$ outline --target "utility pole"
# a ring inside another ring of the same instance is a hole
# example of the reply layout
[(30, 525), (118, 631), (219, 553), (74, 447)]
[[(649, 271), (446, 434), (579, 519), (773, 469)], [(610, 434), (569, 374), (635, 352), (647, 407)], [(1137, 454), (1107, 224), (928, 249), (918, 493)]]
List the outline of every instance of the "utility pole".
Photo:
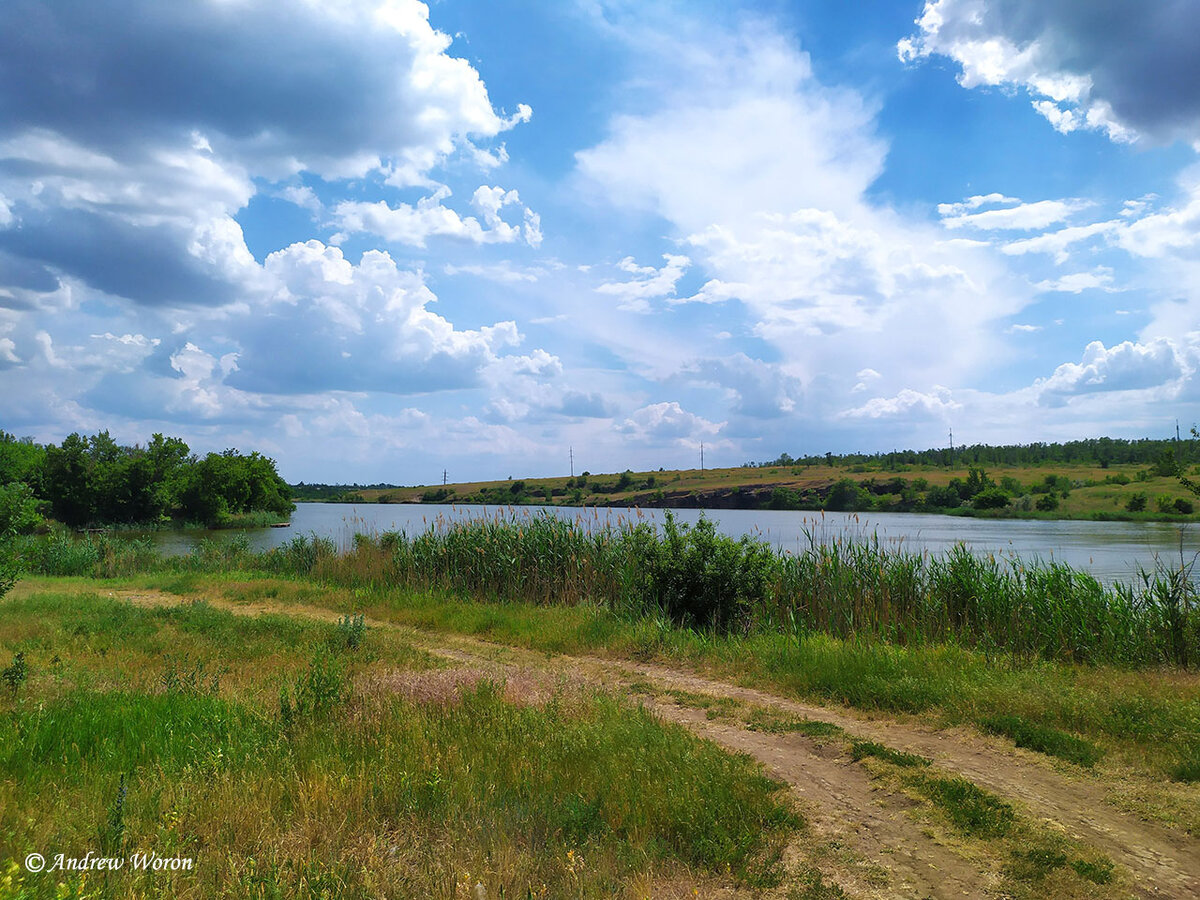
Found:
[(700, 448), (700, 469), (702, 473), (704, 470), (704, 445), (701, 441)]
[(572, 478), (574, 478), (573, 461), (573, 446), (569, 448), (570, 464), (570, 474)]
[(446, 486), (447, 482), (447, 478), (448, 474), (446, 469), (444, 469), (443, 472), (443, 486)]
[(950, 450), (952, 457), (953, 455), (954, 448), (953, 433), (952, 426), (949, 431)]

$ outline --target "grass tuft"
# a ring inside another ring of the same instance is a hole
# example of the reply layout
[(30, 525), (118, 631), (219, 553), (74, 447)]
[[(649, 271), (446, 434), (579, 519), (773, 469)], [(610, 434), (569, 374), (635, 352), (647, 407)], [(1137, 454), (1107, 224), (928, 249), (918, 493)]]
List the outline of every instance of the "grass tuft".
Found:
[(751, 730), (777, 734), (796, 733), (815, 738), (832, 737), (844, 733), (842, 728), (835, 724), (818, 720), (781, 716), (769, 710), (757, 708), (751, 712), (746, 721), (746, 726)]
[(877, 758), (904, 768), (928, 767), (932, 762), (928, 759), (918, 755), (895, 750), (875, 742), (857, 740), (852, 742), (851, 749), (851, 754), (854, 761), (860, 761), (867, 757)]
[(1052, 872), (1068, 865), (1068, 856), (1061, 851), (1049, 848), (1036, 848), (1026, 851), (1013, 851), (1012, 862), (1005, 868), (1011, 876), (1021, 881), (1033, 881), (1042, 879)]
[(1018, 715), (1000, 715), (984, 718), (981, 723), (988, 732), (1010, 738), (1017, 746), (1049, 755), (1090, 768), (1103, 757), (1105, 751), (1090, 742), (1050, 727), (1034, 723)]
[(956, 828), (966, 835), (985, 838), (1005, 836), (1014, 823), (1015, 815), (1012, 806), (963, 778), (946, 778), (930, 776), (922, 779), (916, 784), (920, 791), (942, 811)]
[(1108, 860), (1091, 861), (1077, 860), (1070, 864), (1079, 876), (1098, 885), (1106, 885), (1113, 882), (1115, 868), (1112, 862)]
[(1200, 782), (1200, 744), (1193, 744), (1185, 750), (1183, 758), (1171, 768), (1170, 773), (1173, 780), (1185, 783), (1193, 783)]

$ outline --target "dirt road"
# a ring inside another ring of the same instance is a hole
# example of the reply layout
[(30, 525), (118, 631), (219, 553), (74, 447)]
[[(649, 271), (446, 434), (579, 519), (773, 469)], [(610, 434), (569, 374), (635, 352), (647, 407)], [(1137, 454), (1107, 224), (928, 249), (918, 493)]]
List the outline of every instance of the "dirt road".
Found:
[[(895, 718), (869, 717), (845, 709), (810, 704), (652, 663), (537, 653), (460, 636), (420, 632), (381, 621), (367, 621), (372, 627), (397, 628), (424, 650), (460, 665), (528, 680), (531, 672), (554, 678), (570, 678), (625, 693), (636, 691), (657, 714), (731, 750), (751, 755), (794, 792), (820, 842), (839, 851), (820, 867), (824, 875), (854, 897), (919, 898), (1004, 897), (1002, 861), (954, 838), (919, 813), (917, 800), (878, 779), (845, 752), (845, 745), (798, 734), (753, 730), (738, 716), (712, 716), (703, 710), (704, 702), (674, 703), (671, 695), (718, 699), (779, 714), (837, 725), (849, 736), (929, 758), (936, 769), (962, 777), (1010, 802), (1024, 818), (1107, 855), (1118, 867), (1119, 886), (1097, 889), (1096, 895), (1200, 899), (1200, 841), (1181, 832), (1141, 820), (1108, 804), (1102, 784), (1085, 774), (1058, 770), (1044, 757), (965, 729), (935, 729)], [(244, 616), (268, 612), (334, 621), (336, 612), (308, 606), (241, 604), (210, 597), (210, 602)], [(142, 605), (176, 604), (178, 596), (141, 591), (115, 594)]]

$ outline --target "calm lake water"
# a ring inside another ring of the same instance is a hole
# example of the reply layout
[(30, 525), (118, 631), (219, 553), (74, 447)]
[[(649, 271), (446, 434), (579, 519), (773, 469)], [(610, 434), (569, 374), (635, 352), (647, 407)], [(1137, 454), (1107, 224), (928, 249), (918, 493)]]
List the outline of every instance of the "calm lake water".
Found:
[[(823, 542), (843, 537), (877, 537), (883, 544), (915, 551), (943, 552), (961, 542), (977, 553), (1060, 561), (1088, 571), (1104, 582), (1135, 580), (1139, 566), (1152, 569), (1156, 554), (1178, 563), (1181, 547), (1188, 561), (1200, 550), (1200, 529), (1165, 523), (1147, 523), (977, 519), (925, 514), (846, 513), (746, 510), (672, 510), (678, 522), (695, 523), (703, 513), (723, 533), (736, 537), (746, 534), (786, 550), (798, 551), (808, 545), (810, 534)], [(356, 532), (375, 534), (403, 530), (413, 535), (441, 523), (483, 516), (547, 514), (594, 524), (639, 521), (635, 510), (522, 506), (515, 508), (482, 506), (338, 504), (300, 503), (288, 528), (251, 529), (245, 532), (253, 549), (260, 550), (283, 544), (297, 536), (315, 534), (347, 546)], [(151, 535), (164, 552), (185, 554), (203, 537), (223, 541), (236, 538), (239, 532), (167, 532)], [(641, 510), (641, 520), (662, 525), (665, 510)]]

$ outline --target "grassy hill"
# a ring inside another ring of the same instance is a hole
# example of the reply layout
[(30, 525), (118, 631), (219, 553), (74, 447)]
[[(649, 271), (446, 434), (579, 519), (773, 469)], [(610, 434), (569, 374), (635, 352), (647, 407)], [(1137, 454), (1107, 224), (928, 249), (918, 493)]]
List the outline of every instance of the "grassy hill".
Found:
[[(1155, 467), (1142, 464), (1057, 463), (979, 467), (972, 487), (972, 466), (894, 465), (879, 462), (847, 465), (814, 464), (593, 474), (587, 471), (576, 477), (524, 478), (428, 486), (351, 488), (326, 491), (325, 498), (356, 502), (403, 503), (460, 503), (502, 505), (538, 504), (572, 506), (840, 510), (906, 512), (949, 512), (954, 514), (999, 517), (1190, 520), (1197, 501), (1174, 477), (1155, 474)], [(978, 494), (980, 483), (991, 490), (983, 500)], [(953, 486), (959, 496), (947, 493)], [(994, 506), (985, 509), (987, 497)]]

